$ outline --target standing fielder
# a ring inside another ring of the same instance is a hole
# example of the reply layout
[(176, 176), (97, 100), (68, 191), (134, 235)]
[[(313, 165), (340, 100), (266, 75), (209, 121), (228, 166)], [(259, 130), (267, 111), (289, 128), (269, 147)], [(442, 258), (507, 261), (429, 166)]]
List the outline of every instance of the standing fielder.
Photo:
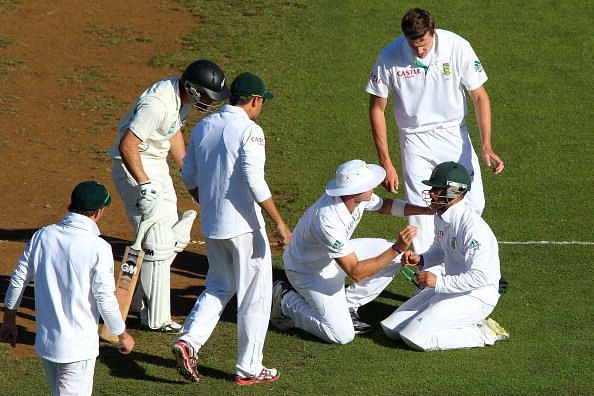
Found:
[[(481, 215), (485, 203), (479, 162), (471, 142), (465, 119), (467, 109), (464, 88), (468, 92), (474, 105), (482, 143), (482, 157), (496, 175), (504, 169), (504, 163), (491, 149), (491, 109), (488, 95), (483, 85), (488, 77), (468, 41), (447, 30), (436, 29), (432, 15), (427, 11), (416, 8), (407, 12), (402, 19), (401, 27), (404, 34), (382, 50), (372, 70), (365, 91), (370, 94), (369, 113), (372, 131), (380, 163), (386, 171), (385, 187), (392, 193), (398, 193), (399, 181), (398, 176), (389, 154), (386, 122), (384, 114), (389, 93), (394, 92), (393, 111), (399, 130), (399, 139), (407, 202), (418, 205), (423, 205), (421, 180), (439, 163), (452, 160), (461, 163), (473, 177), (473, 187), (466, 199), (475, 211)], [(420, 232), (414, 242), (415, 250), (422, 253), (430, 246), (433, 239), (433, 219), (426, 216), (409, 216), (409, 223), (417, 226)]]
[(12, 274), (5, 299), (4, 322), (0, 328), (0, 340), (9, 340), (15, 347), (18, 335), (16, 323), (16, 314), (27, 285), (34, 280), (36, 323), (35, 350), (42, 360), (51, 393), (55, 395), (91, 395), (93, 387), (93, 377), (96, 357), (99, 353), (98, 323), (100, 314), (113, 334), (118, 336), (120, 352), (126, 354), (132, 351), (135, 341), (126, 331), (115, 296), (114, 261), (110, 245), (100, 237), (97, 224), (111, 200), (111, 196), (104, 186), (94, 181), (86, 181), (76, 186), (72, 193), (68, 212), (62, 222), (44, 227), (37, 231), (25, 248)]
[(235, 381), (239, 386), (278, 380), (278, 369), (263, 367), (263, 348), (270, 315), (272, 288), (272, 268), (271, 253), (262, 212), (262, 208), (275, 223), (283, 245), (289, 242), (291, 233), (279, 213), (264, 176), (265, 156), (265, 138), (262, 128), (255, 122), (261, 113), (265, 100), (272, 98), (272, 94), (266, 91), (263, 81), (256, 75), (246, 72), (236, 77), (231, 86), (230, 105), (223, 106), (220, 112), (203, 119), (193, 130), (182, 172), (182, 178), (189, 191), (200, 204), (202, 233), (205, 237), (209, 267), (206, 279), (206, 288), (199, 296), (183, 327), (183, 335), (174, 341), (173, 348), (180, 374), (191, 381), (198, 381), (199, 375), (196, 365), (198, 351), (206, 343), (219, 320), (225, 306), (233, 296), (237, 295), (237, 320), (238, 352)]
[(186, 152), (181, 129), (193, 106), (202, 112), (217, 110), (219, 103), (229, 96), (224, 73), (216, 64), (207, 60), (198, 60), (188, 66), (180, 78), (172, 77), (157, 82), (139, 96), (119, 125), (119, 134), (109, 152), (112, 159), (112, 177), (118, 193), (124, 201), (129, 220), (136, 230), (142, 218), (159, 217), (158, 221), (148, 231), (142, 246), (145, 252), (140, 278), (141, 287), (137, 289), (143, 297), (135, 296), (135, 305), (139, 305), (138, 300), (142, 298), (141, 323), (151, 329), (167, 332), (179, 332), (182, 326), (171, 320), (170, 299), (170, 267), (177, 253), (183, 250), (189, 241), (191, 226), (196, 215), (196, 211), (187, 211), (179, 221), (177, 209), (177, 200), (167, 161), (169, 152), (180, 169)]
[(445, 162), (435, 167), (429, 179), (422, 182), (432, 188), (424, 191), (426, 202), (438, 213), (434, 218), (436, 231), (434, 241), (428, 250), (419, 255), (411, 251), (404, 252), (401, 261), (403, 265), (418, 266), (421, 272), (415, 277), (423, 289), (403, 304), (392, 314), (381, 322), (382, 328), (388, 337), (396, 340), (401, 339), (413, 349), (424, 351), (479, 347), (493, 344), (497, 341), (508, 339), (509, 335), (498, 323), (488, 317), (495, 307), (499, 298), (500, 265), (497, 240), (489, 226), (467, 203), (465, 197), (471, 186), (471, 178), (464, 166), (454, 162)]

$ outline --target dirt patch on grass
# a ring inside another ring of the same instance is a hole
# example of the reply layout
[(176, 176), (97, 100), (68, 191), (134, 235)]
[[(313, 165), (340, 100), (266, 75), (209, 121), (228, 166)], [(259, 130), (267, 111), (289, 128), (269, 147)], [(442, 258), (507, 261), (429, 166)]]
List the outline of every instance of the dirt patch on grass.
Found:
[[(180, 70), (152, 67), (149, 63), (154, 56), (180, 49), (179, 39), (197, 26), (200, 20), (171, 0), (145, 1), (134, 0), (125, 2), (112, 0), (76, 3), (63, 0), (38, 1), (2, 1), (0, 12), (0, 154), (2, 160), (0, 228), (0, 296), (3, 302), (9, 277), (26, 242), (37, 228), (59, 221), (65, 213), (71, 190), (79, 181), (93, 179), (103, 182), (115, 193), (111, 180), (110, 165), (106, 152), (115, 137), (118, 121), (138, 94), (153, 82), (168, 76), (180, 75)], [(195, 244), (175, 260), (172, 277), (173, 315), (186, 315), (191, 307), (200, 279), (207, 267), (202, 246)], [(134, 237), (120, 199), (116, 196), (99, 226), (114, 248), (116, 260), (120, 260), (124, 246)], [(35, 327), (32, 291), (29, 287), (17, 322), (21, 325), (21, 343), (9, 354), (18, 357), (32, 354)], [(180, 197), (179, 209), (183, 211), (194, 207), (188, 197)], [(195, 224), (192, 238), (202, 239)]]

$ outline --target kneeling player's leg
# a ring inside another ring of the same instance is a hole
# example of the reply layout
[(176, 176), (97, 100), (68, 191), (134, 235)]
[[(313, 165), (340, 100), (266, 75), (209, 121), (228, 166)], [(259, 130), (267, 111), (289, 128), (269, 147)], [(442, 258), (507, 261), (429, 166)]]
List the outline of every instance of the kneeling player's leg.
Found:
[(423, 351), (457, 349), (462, 348), (481, 347), (485, 345), (485, 341), (481, 331), (477, 324), (491, 312), (494, 308), (469, 295), (435, 294), (429, 302), (429, 306), (421, 312), (400, 331), (400, 336), (411, 348)]
[(327, 342), (335, 344), (346, 344), (352, 341), (355, 335), (346, 300), (344, 284), (345, 277), (343, 272), (336, 266), (327, 267), (321, 274), (304, 274), (291, 271), (286, 271), (287, 276), (295, 291), (288, 291), (282, 299), (283, 313), (292, 319), (296, 327), (306, 331), (318, 337)]
[(390, 338), (396, 340), (400, 340), (400, 331), (406, 327), (409, 323), (415, 319), (419, 312), (423, 311), (428, 307), (432, 297), (435, 295), (434, 289), (427, 288), (422, 290), (405, 302), (389, 316), (382, 321), (380, 323), (385, 334)]

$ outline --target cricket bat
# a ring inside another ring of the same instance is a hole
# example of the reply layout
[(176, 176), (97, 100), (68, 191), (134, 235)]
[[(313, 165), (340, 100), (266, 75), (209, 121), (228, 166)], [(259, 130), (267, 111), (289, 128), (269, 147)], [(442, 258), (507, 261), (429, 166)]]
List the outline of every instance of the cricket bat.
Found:
[[(142, 265), (144, 254), (141, 245), (147, 230), (155, 223), (155, 219), (149, 218), (140, 223), (135, 241), (132, 245), (126, 247), (116, 280), (116, 288), (115, 293), (123, 320), (126, 321)], [(118, 341), (118, 337), (113, 335), (106, 324), (104, 324), (99, 335), (102, 340), (114, 343)]]

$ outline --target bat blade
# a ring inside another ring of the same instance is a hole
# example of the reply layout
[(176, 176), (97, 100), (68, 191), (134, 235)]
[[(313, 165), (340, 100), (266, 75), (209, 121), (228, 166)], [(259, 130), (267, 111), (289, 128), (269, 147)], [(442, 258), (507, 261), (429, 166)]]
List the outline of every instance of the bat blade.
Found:
[[(143, 249), (135, 250), (131, 246), (127, 246), (116, 279), (116, 288), (115, 293), (123, 320), (126, 321), (142, 265), (144, 254)], [(100, 331), (100, 338), (106, 341), (113, 342), (118, 342), (118, 337), (113, 335), (105, 323)]]

